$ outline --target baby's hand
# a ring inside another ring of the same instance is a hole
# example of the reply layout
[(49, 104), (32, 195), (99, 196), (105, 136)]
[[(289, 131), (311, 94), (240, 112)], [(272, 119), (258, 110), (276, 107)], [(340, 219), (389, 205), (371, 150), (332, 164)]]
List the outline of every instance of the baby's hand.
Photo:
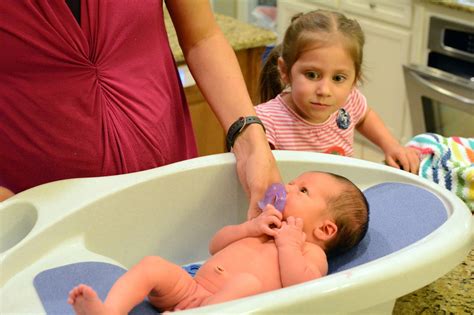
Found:
[(391, 166), (410, 172), (414, 174), (418, 174), (419, 167), (420, 163), (420, 159), (418, 153), (418, 151), (414, 149), (409, 147), (405, 147), (398, 145), (399, 146), (392, 147), (384, 152), (385, 154), (386, 163)]
[(255, 218), (248, 221), (249, 233), (250, 236), (260, 236), (265, 234), (271, 236), (275, 236), (276, 232), (274, 229), (275, 227), (277, 228), (281, 227), (282, 213), (276, 209), (273, 205), (269, 204), (263, 209), (261, 214)]
[(281, 222), (281, 226), (279, 229), (275, 229), (277, 233), (274, 237), (275, 241), (277, 247), (282, 247), (289, 246), (293, 247), (302, 248), (304, 243), (306, 239), (306, 235), (303, 231), (303, 220), (300, 218), (296, 218), (292, 216), (287, 218), (286, 222), (284, 221)]

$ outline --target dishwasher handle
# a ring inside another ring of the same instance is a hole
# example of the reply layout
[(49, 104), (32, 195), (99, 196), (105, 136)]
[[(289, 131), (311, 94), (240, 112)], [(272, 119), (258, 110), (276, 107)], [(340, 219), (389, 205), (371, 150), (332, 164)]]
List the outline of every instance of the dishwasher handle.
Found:
[(404, 67), (416, 81), (432, 90), (456, 101), (460, 102), (474, 106), (474, 99), (463, 96), (439, 86), (431, 82), (423, 77), (424, 76), (435, 79), (440, 80), (446, 81), (453, 82), (467, 89), (472, 89), (474, 96), (474, 85), (468, 81), (441, 71), (434, 69), (426, 67), (422, 67), (415, 65), (404, 65)]

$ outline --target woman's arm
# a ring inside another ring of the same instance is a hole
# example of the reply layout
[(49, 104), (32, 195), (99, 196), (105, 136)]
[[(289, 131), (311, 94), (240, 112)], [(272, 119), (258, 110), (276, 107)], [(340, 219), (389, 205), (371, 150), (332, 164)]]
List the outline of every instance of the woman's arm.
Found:
[[(225, 131), (241, 116), (252, 116), (256, 115), (235, 54), (216, 22), (208, 0), (167, 0), (166, 4), (170, 13), (187, 64), (200, 90), (216, 115)], [(258, 213), (257, 202), (263, 195), (267, 187), (274, 182), (280, 182), (281, 178), (262, 127), (257, 124), (252, 124), (238, 137), (233, 148), (237, 161), (237, 167), (238, 175), (243, 187), (250, 198), (249, 217), (255, 217)]]
[(402, 146), (390, 132), (381, 119), (374, 111), (368, 108), (364, 118), (359, 123), (356, 128), (360, 133), (383, 150), (387, 164), (394, 167), (403, 169), (403, 170), (417, 174), (420, 162), (416, 150)]
[(1, 186), (0, 186), (0, 202), (1, 202), (13, 196), (15, 194), (10, 190), (5, 187)]

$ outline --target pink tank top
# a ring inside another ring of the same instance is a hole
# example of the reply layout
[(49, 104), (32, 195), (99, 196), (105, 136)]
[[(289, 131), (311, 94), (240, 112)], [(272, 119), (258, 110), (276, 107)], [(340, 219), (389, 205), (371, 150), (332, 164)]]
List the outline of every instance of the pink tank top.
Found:
[(81, 0), (81, 25), (78, 24), (64, 0), (40, 0), (36, 1), (16, 0), (0, 2), (0, 184), (16, 192), (44, 183), (67, 178), (111, 175), (139, 171), (194, 157), (197, 153), (188, 109), (169, 44), (163, 18), (162, 1), (125, 1)]

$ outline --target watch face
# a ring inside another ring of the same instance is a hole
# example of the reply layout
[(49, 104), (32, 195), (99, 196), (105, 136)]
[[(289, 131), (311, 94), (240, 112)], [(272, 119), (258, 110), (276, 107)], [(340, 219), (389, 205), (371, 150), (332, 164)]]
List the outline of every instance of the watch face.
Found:
[(349, 113), (345, 110), (341, 108), (342, 109), (339, 109), (336, 119), (336, 123), (339, 128), (344, 130), (348, 128), (350, 125), (351, 121)]

